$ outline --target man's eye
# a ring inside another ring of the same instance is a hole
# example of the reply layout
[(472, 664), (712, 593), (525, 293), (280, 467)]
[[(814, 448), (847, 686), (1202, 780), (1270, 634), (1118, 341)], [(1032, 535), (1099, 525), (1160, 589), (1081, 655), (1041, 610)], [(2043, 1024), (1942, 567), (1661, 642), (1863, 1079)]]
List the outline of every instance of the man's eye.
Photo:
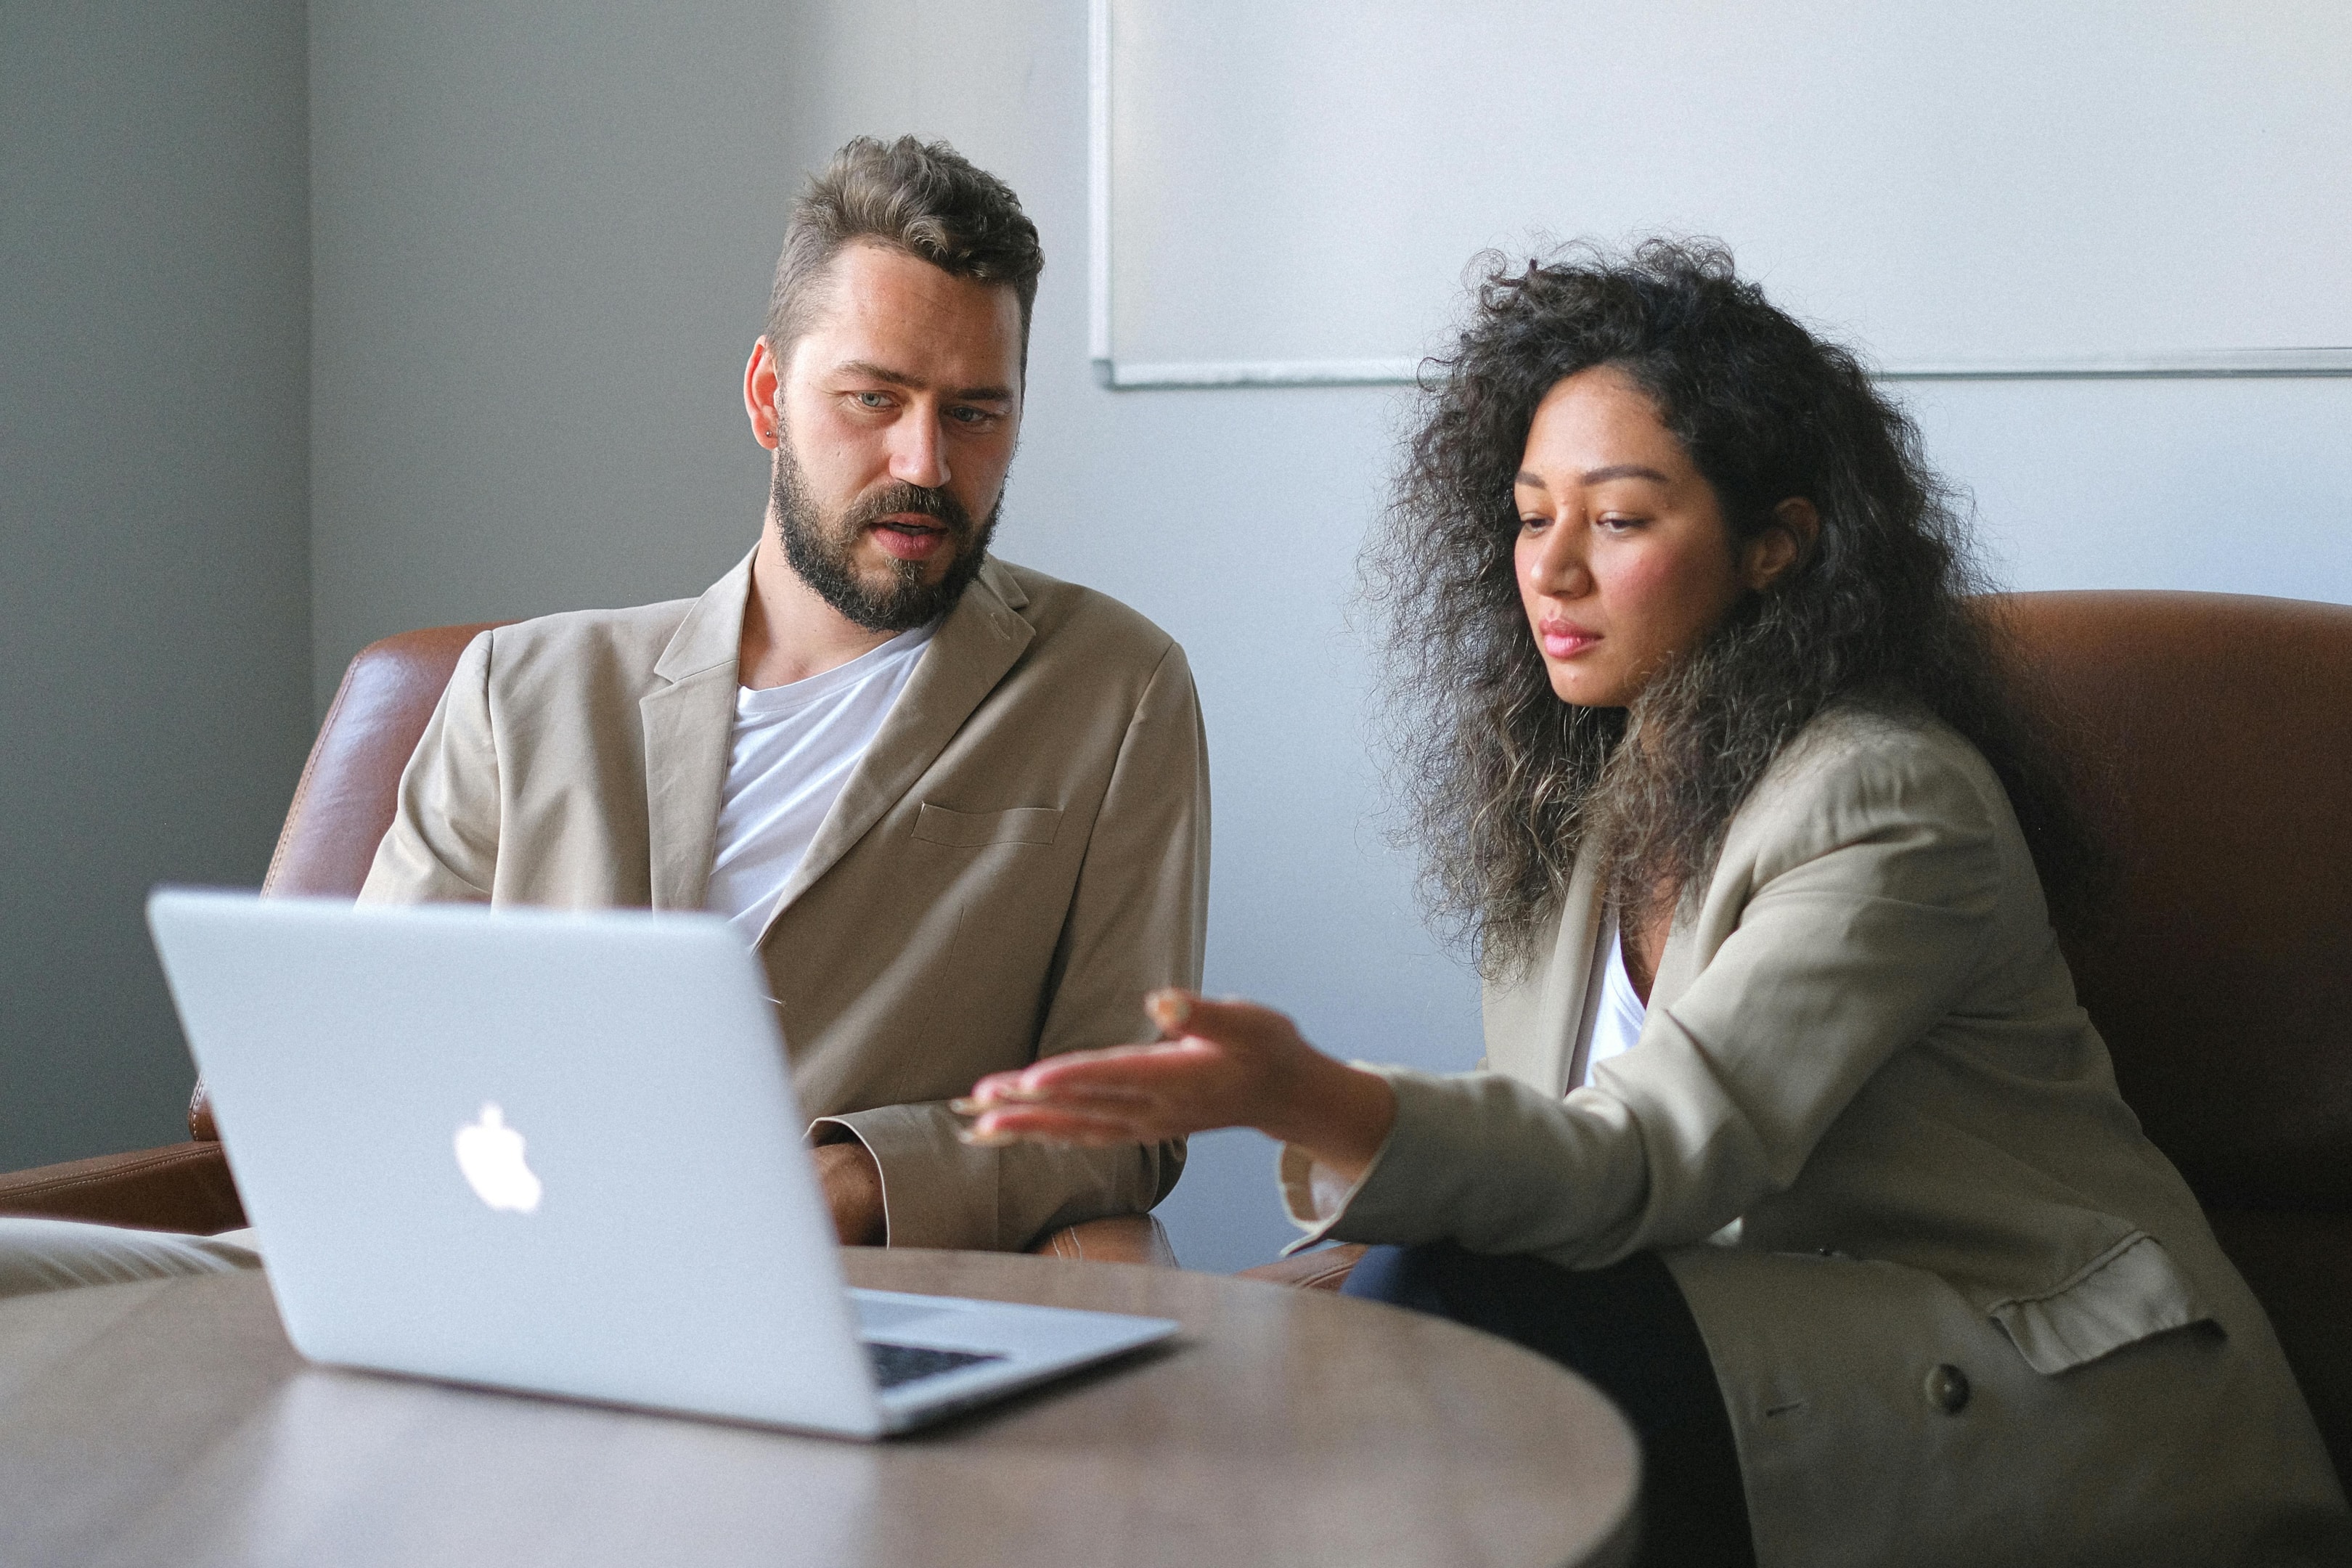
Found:
[(977, 426), (985, 424), (994, 416), (990, 410), (967, 405), (958, 405), (948, 410), (950, 418), (967, 426)]
[(877, 410), (887, 408), (889, 405), (888, 394), (874, 391), (864, 391), (852, 395), (858, 405), (864, 408)]

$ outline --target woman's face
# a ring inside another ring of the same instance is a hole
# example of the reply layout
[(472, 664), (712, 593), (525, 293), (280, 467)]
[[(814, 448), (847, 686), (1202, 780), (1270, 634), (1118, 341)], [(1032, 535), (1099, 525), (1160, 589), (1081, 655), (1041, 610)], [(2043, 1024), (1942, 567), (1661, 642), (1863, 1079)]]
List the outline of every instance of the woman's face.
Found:
[(1627, 707), (1663, 665), (1696, 646), (1745, 595), (1778, 575), (1796, 550), (1764, 547), (1781, 532), (1771, 529), (1744, 551), (1735, 551), (1713, 490), (1637, 384), (1613, 367), (1598, 366), (1565, 378), (1550, 388), (1534, 416), (1513, 492), (1522, 524), (1515, 550), (1521, 600), (1556, 694), (1564, 701), (1585, 707)]

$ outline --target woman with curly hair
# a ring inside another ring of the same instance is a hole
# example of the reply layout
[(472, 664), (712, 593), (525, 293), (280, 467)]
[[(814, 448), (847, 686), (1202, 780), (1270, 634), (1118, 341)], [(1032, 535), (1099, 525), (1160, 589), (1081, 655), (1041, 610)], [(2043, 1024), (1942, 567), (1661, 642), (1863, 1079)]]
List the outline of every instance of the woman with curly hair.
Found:
[(1307, 1237), (1372, 1243), (1347, 1288), (1499, 1332), (1575, 1368), (1614, 1396), (1644, 1442), (1644, 1559), (1663, 1563), (2272, 1562), (2336, 1531), (2345, 1500), (2262, 1310), (2219, 1249), (2190, 1192), (2118, 1098), (2105, 1046), (2077, 1002), (2054, 931), (2095, 904), (2102, 860), (2066, 778), (2001, 671), (1954, 503), (1922, 458), (1916, 431), (1854, 361), (1772, 307), (1717, 247), (1653, 243), (1621, 259), (1584, 250), (1486, 277), (1455, 352), (1439, 363), (1370, 575), (1390, 616), (1397, 746), (1435, 912), (1473, 943), (1485, 981), (1486, 1059), (1465, 1076), (1349, 1065), (1315, 1050), (1279, 1013), (1171, 992), (1150, 1000), (1163, 1042), (1055, 1058), (975, 1086), (971, 1138), (1125, 1143), (1244, 1124), (1282, 1141), (1281, 1194)]

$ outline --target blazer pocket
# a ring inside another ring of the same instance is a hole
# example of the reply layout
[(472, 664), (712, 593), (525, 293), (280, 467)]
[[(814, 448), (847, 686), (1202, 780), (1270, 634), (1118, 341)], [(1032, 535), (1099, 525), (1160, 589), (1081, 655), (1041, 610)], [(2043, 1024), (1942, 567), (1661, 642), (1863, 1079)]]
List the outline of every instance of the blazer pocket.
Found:
[(2153, 1236), (2135, 1230), (2047, 1293), (1994, 1302), (1988, 1311), (2034, 1370), (2046, 1375), (2061, 1373), (2158, 1333), (2212, 1320), (2212, 1313)]
[(1060, 808), (1028, 807), (978, 814), (958, 812), (924, 802), (912, 834), (915, 839), (953, 847), (976, 847), (1003, 843), (1050, 845), (1055, 841), (1062, 815)]

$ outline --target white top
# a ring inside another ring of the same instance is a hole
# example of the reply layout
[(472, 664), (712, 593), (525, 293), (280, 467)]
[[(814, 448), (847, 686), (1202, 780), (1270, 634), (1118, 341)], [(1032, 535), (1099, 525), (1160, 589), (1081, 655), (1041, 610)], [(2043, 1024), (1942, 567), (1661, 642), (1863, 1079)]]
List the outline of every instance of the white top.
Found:
[(757, 944), (777, 906), (783, 886), (799, 865), (845, 784), (910, 678), (936, 625), (901, 634), (847, 664), (787, 685), (762, 689), (738, 689), (728, 772), (722, 791), (706, 908), (728, 916), (748, 944)]
[(1646, 1005), (1634, 988), (1625, 964), (1621, 931), (1612, 932), (1608, 960), (1604, 963), (1599, 1004), (1591, 1012), (1591, 1021), (1580, 1070), (1571, 1088), (1589, 1084), (1593, 1065), (1631, 1048), (1638, 1039), (1646, 1017)]

